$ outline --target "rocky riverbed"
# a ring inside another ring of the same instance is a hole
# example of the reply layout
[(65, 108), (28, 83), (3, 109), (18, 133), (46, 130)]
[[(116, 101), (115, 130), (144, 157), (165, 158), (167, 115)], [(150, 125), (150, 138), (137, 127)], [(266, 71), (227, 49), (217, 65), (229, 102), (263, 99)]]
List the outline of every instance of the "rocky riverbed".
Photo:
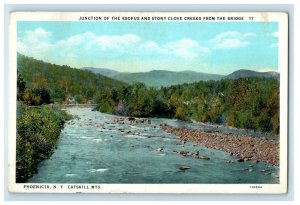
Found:
[(269, 140), (253, 137), (243, 135), (239, 136), (236, 135), (210, 131), (206, 131), (187, 129), (181, 129), (172, 127), (165, 124), (160, 126), (160, 128), (167, 132), (175, 135), (180, 136), (181, 140), (186, 141), (191, 141), (199, 145), (227, 152), (236, 157), (238, 162), (249, 161), (249, 160), (255, 163), (257, 163), (261, 161), (265, 161), (273, 165), (279, 166), (279, 142), (274, 140)]
[[(73, 108), (66, 108), (67, 112), (76, 117), (67, 123), (61, 133), (59, 143), (57, 148), (49, 160), (46, 160), (39, 164), (38, 171), (28, 182), (33, 183), (131, 183), (153, 184), (158, 183), (167, 183), (180, 184), (184, 183), (215, 184), (277, 184), (279, 180), (279, 167), (263, 161), (256, 163), (250, 161), (255, 159), (262, 160), (254, 154), (249, 160), (241, 155), (237, 158), (226, 151), (217, 150), (217, 145), (226, 147), (228, 143), (221, 143), (229, 139), (223, 139), (224, 133), (220, 131), (220, 141), (215, 137), (211, 137), (210, 145), (216, 144), (210, 148), (208, 143), (202, 145), (196, 141), (205, 139), (196, 137), (201, 132), (196, 130), (194, 134), (188, 130), (188, 126), (194, 126), (200, 129), (205, 128), (203, 132), (209, 142), (209, 136), (219, 134), (211, 132), (215, 127), (188, 123), (174, 119), (166, 119), (122, 117), (93, 111), (89, 108)], [(238, 140), (232, 138), (232, 143), (236, 143), (236, 150), (240, 149)], [(240, 152), (230, 149), (233, 154)], [(160, 127), (160, 123), (169, 125)], [(253, 145), (260, 146), (260, 142)], [(177, 131), (173, 126), (178, 126)]]

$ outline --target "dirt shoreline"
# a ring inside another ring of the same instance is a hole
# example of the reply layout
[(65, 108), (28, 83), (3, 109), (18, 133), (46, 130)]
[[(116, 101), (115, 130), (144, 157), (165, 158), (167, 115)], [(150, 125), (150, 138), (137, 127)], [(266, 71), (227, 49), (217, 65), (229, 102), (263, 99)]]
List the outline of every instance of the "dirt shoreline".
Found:
[(160, 128), (165, 131), (172, 134), (179, 136), (181, 140), (186, 141), (190, 141), (202, 146), (227, 152), (236, 157), (238, 162), (248, 161), (249, 160), (257, 164), (260, 161), (264, 161), (269, 163), (273, 165), (279, 166), (279, 142), (274, 140), (268, 140), (247, 136), (238, 136), (231, 134), (216, 132), (195, 130), (191, 129), (182, 129), (176, 128), (166, 125), (161, 125)]

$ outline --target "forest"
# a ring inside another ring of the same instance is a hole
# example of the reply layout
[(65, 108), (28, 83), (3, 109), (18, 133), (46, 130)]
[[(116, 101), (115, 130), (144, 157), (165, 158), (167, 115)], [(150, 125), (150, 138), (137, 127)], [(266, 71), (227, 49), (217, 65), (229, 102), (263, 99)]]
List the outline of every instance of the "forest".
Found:
[(118, 88), (107, 88), (96, 95), (94, 100), (98, 105), (98, 111), (119, 115), (141, 117), (157, 117), (176, 118), (182, 120), (192, 120), (220, 124), (240, 128), (250, 129), (263, 132), (275, 134), (279, 134), (279, 83), (277, 79), (267, 78), (241, 78), (236, 80), (202, 81), (196, 83), (157, 88), (151, 87), (147, 87), (142, 83), (137, 82), (130, 86), (125, 86)]
[(23, 78), (26, 83), (28, 95), (39, 92), (35, 90), (42, 89), (47, 90), (53, 102), (60, 103), (64, 103), (68, 97), (74, 97), (77, 103), (85, 103), (86, 100), (94, 98), (98, 92), (108, 87), (119, 87), (126, 84), (122, 82), (100, 75), (96, 75), (93, 73), (88, 71), (77, 69), (72, 68), (68, 66), (59, 66), (54, 64), (48, 63), (41, 61), (25, 56), (21, 54), (18, 54), (17, 59), (17, 66), (18, 74)]
[(141, 82), (136, 82), (131, 85), (97, 74), (84, 70), (61, 66), (40, 61), (18, 54), (18, 73), (24, 80), (28, 88), (24, 89), (23, 101), (27, 104), (37, 104), (50, 103), (47, 96), (55, 103), (65, 103), (68, 97), (74, 97), (76, 103), (84, 103), (89, 100), (98, 105), (96, 110), (112, 114), (137, 117), (157, 117), (176, 118), (182, 120), (193, 120), (201, 122), (213, 123), (240, 128), (250, 129), (267, 133), (279, 134), (279, 80), (276, 78), (250, 77), (235, 79), (223, 79), (215, 81), (201, 81), (189, 84), (183, 84), (157, 88), (153, 87), (148, 87)]

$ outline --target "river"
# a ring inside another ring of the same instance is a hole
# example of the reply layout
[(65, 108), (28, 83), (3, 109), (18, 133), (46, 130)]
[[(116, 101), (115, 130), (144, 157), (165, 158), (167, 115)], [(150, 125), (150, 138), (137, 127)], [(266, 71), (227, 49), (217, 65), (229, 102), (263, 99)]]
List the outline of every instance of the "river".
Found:
[[(151, 119), (151, 124), (145, 123), (130, 123), (126, 121), (119, 121), (120, 117), (93, 111), (89, 108), (66, 108), (67, 112), (77, 117), (66, 124), (62, 131), (58, 147), (50, 158), (40, 163), (38, 169), (38, 173), (27, 181), (31, 183), (149, 183), (203, 183), (208, 184), (215, 183), (228, 184), (247, 183), (252, 184), (256, 183), (263, 184), (279, 183), (278, 175), (279, 171), (278, 167), (269, 164), (264, 162), (254, 163), (249, 161), (241, 162), (236, 162), (236, 158), (227, 153), (220, 151), (206, 148), (202, 146), (195, 145), (190, 142), (181, 142), (179, 138), (160, 129), (157, 125), (161, 122), (172, 125), (181, 123), (180, 121), (174, 120)], [(179, 155), (179, 151), (197, 152), (210, 158), (210, 160), (197, 159), (191, 156), (187, 157)], [(190, 169), (181, 170), (184, 165)]]

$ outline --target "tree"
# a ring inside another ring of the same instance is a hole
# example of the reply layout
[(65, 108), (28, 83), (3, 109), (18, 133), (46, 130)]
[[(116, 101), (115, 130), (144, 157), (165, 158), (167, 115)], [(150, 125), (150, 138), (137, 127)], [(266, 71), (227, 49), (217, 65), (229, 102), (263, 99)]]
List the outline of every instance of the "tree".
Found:
[(263, 115), (262, 117), (261, 115), (259, 122), (260, 130), (263, 132), (271, 132), (273, 128), (273, 126), (271, 120), (268, 116)]
[(38, 104), (48, 104), (54, 102), (51, 99), (50, 95), (48, 90), (44, 88), (36, 88), (32, 89), (32, 91), (33, 95), (38, 96), (40, 99), (40, 103)]
[(154, 101), (151, 97), (146, 87), (143, 83), (134, 83), (132, 86), (131, 92), (128, 100), (129, 114), (133, 116), (142, 117), (151, 116), (151, 113), (153, 113), (154, 107)]
[(176, 110), (175, 114), (175, 118), (182, 120), (188, 120), (188, 116), (185, 108), (183, 107), (177, 107)]
[(17, 80), (17, 100), (22, 100), (23, 95), (26, 88), (26, 84), (21, 74), (18, 71)]
[(222, 123), (222, 121), (221, 117), (223, 112), (222, 100), (219, 96), (217, 97), (216, 97), (212, 103), (209, 113), (211, 121), (215, 123)]
[(26, 105), (33, 106), (31, 105), (35, 106), (40, 105), (41, 99), (39, 96), (34, 95), (30, 89), (26, 89), (23, 94), (23, 98), (22, 99)]

